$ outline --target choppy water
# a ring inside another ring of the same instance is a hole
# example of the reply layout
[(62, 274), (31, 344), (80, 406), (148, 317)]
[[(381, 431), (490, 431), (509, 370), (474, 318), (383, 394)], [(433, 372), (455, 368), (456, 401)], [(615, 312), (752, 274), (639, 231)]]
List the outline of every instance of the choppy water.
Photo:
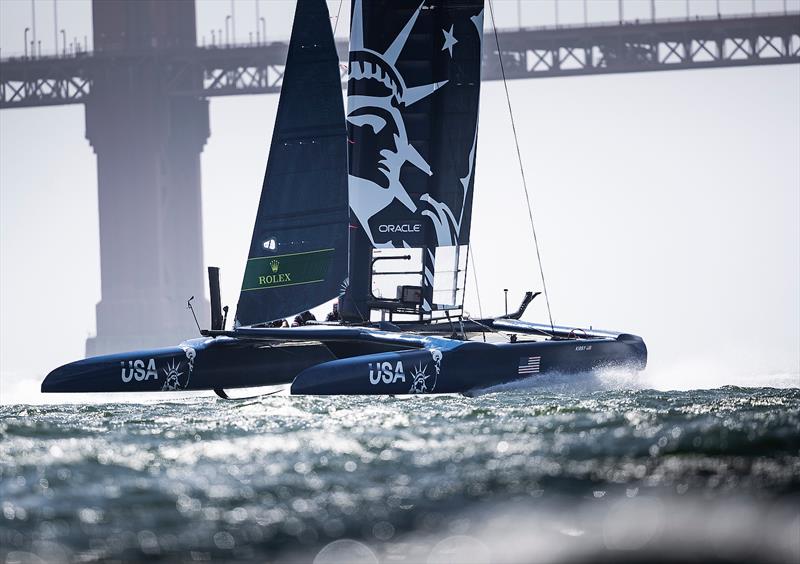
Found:
[(643, 560), (797, 562), (800, 557), (800, 389), (726, 387), (702, 391), (604, 390), (556, 385), (503, 390), (477, 397), (362, 398), (277, 396), (232, 402), (203, 397), (156, 403), (0, 406), (0, 561), (180, 560), (232, 560), (344, 562), (433, 562), (636, 561)]

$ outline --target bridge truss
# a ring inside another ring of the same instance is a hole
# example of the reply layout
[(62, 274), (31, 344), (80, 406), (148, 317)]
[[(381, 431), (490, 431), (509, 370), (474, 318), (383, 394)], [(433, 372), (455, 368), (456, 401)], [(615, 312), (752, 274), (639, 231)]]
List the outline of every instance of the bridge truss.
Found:
[[(514, 79), (688, 69), (800, 63), (800, 12), (740, 17), (708, 18), (537, 28), (497, 31), (507, 77)], [(167, 49), (120, 53), (116, 52), (81, 53), (65, 57), (13, 58), (0, 61), (0, 109), (83, 103), (91, 96), (93, 80), (101, 74), (118, 67), (157, 66), (167, 91), (180, 96), (208, 97), (279, 92), (288, 46), (285, 42), (259, 45), (239, 45), (228, 47), (198, 47), (187, 49)], [(496, 80), (502, 78), (495, 40), (488, 38), (484, 43), (483, 80)], [(337, 45), (342, 62), (347, 60), (346, 44), (340, 41)], [(346, 77), (346, 65), (342, 63), (342, 77)]]

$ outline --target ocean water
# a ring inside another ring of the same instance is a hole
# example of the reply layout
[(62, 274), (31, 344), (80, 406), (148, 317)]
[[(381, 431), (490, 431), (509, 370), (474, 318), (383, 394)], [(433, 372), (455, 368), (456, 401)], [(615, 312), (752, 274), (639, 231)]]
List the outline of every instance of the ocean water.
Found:
[(543, 377), (473, 397), (447, 396), (400, 398), (306, 397), (278, 395), (233, 401), (199, 397), (103, 403), (19, 404), (0, 406), (0, 562), (182, 561), (341, 562), (800, 562), (800, 391), (796, 374), (772, 378), (780, 387), (723, 387), (666, 391), (632, 386), (628, 375), (575, 377)]

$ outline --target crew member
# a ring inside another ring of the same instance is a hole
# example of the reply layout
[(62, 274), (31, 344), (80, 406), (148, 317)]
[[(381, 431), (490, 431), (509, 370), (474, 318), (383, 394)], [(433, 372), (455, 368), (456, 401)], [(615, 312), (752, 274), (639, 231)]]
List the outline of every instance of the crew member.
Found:
[(334, 302), (336, 303), (333, 303), (333, 310), (326, 317), (326, 322), (338, 322), (340, 319), (338, 308), (338, 303)]
[(315, 316), (309, 311), (305, 311), (295, 317), (292, 325), (293, 327), (306, 325), (310, 321), (316, 321)]

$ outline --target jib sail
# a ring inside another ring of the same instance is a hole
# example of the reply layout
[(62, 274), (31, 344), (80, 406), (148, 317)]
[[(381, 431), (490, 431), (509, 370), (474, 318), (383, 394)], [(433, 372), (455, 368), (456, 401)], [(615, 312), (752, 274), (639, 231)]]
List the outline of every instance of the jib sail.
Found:
[[(469, 243), (477, 138), (483, 27), (483, 0), (354, 0), (352, 4), (347, 117), (349, 142), (349, 198), (352, 220), (359, 228), (352, 241), (351, 282), (357, 285), (356, 275), (364, 255), (374, 248), (424, 248), (426, 275), (422, 286), (432, 286), (433, 257), (437, 247), (457, 247)], [(358, 248), (360, 239), (368, 251)]]
[(254, 325), (293, 315), (320, 304), (338, 295), (347, 276), (348, 207), (347, 194), (347, 142), (340, 73), (328, 11), (325, 0), (298, 0), (268, 162), (237, 310), (237, 324)]

